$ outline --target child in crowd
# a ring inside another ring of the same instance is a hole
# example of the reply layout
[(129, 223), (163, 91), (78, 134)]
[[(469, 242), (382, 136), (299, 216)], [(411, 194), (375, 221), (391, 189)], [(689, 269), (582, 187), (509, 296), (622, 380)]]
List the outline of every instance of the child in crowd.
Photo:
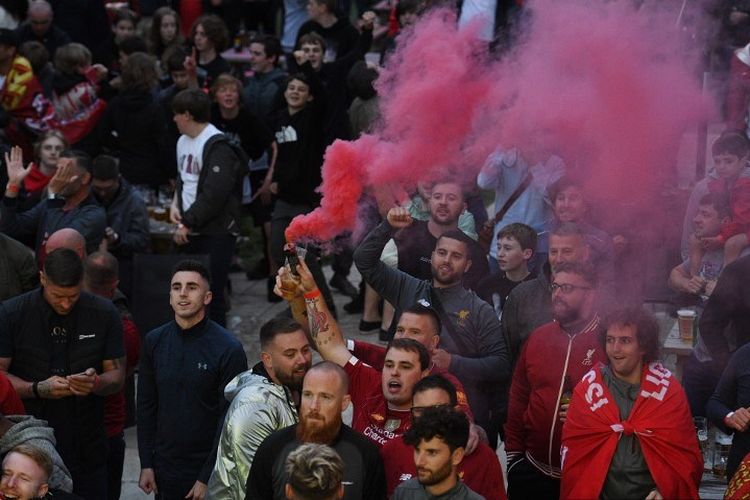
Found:
[(107, 105), (98, 95), (98, 85), (107, 75), (107, 69), (99, 64), (91, 66), (91, 53), (84, 45), (77, 43), (71, 43), (61, 47), (56, 51), (54, 59), (55, 73), (53, 80), (53, 93), (52, 100), (59, 125), (68, 142), (74, 145), (89, 134), (94, 128)]
[(105, 65), (111, 71), (116, 72), (120, 72), (119, 57), (119, 46), (124, 39), (135, 34), (138, 17), (132, 10), (126, 9), (121, 9), (115, 12), (111, 27), (112, 33), (111, 37), (96, 50), (93, 58), (94, 62)]
[(170, 7), (160, 7), (154, 13), (149, 36), (150, 52), (161, 60), (166, 50), (171, 47), (176, 46), (181, 46), (184, 41), (180, 31), (180, 19), (178, 14)]
[(18, 195), (20, 210), (27, 210), (32, 208), (41, 198), (43, 192), (57, 169), (57, 164), (61, 153), (69, 146), (61, 132), (57, 130), (49, 130), (41, 135), (34, 145), (34, 157), (35, 161), (30, 164), (30, 171), (24, 179), (21, 191)]
[(750, 144), (744, 134), (734, 131), (729, 131), (722, 134), (712, 145), (712, 153), (714, 164), (718, 178), (708, 183), (709, 192), (728, 195), (732, 220), (722, 225), (719, 235), (710, 237), (698, 237), (694, 234), (690, 236), (689, 247), (690, 272), (692, 276), (699, 276), (703, 256), (706, 251), (724, 248), (724, 266), (737, 259), (744, 248), (748, 246), (748, 234), (750, 230), (750, 168), (747, 163), (750, 152)]
[(481, 280), (477, 286), (477, 293), (481, 299), (492, 305), (499, 318), (502, 313), (502, 309), (509, 294), (518, 284), (535, 278), (535, 274), (529, 270), (529, 262), (536, 251), (537, 235), (533, 228), (521, 223), (512, 223), (500, 229), (497, 238), (497, 259), (500, 273), (494, 273)]

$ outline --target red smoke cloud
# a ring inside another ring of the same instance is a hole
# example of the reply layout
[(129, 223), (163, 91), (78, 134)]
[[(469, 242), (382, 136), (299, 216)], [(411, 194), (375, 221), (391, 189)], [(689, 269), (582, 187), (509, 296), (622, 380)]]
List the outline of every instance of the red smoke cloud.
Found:
[(458, 31), (453, 14), (441, 9), (422, 18), (413, 31), (399, 38), (399, 48), (377, 81), (383, 120), (372, 134), (350, 143), (338, 141), (327, 150), (324, 164), (321, 207), (310, 214), (296, 218), (286, 232), (290, 242), (306, 237), (324, 241), (356, 226), (356, 201), (365, 189), (392, 183), (411, 188), (419, 180), (459, 174), (472, 183), (487, 156), (497, 147), (518, 147), (530, 154), (551, 150), (587, 173), (591, 184), (602, 198), (622, 200), (644, 199), (655, 190), (672, 166), (681, 135), (709, 114), (696, 79), (690, 72), (690, 60), (680, 31), (675, 25), (677, 12), (636, 10), (629, 2), (539, 0), (525, 3), (532, 15), (518, 45), (506, 58), (492, 61), (475, 41), (473, 29)]

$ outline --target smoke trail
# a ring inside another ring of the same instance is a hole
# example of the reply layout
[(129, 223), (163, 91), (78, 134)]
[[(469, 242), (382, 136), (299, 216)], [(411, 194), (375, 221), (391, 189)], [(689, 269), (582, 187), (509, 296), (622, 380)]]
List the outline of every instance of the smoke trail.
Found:
[(424, 16), (412, 31), (401, 36), (398, 49), (377, 81), (382, 110), (382, 122), (371, 135), (349, 143), (338, 141), (328, 148), (324, 162), (321, 207), (312, 213), (295, 219), (285, 235), (292, 241), (305, 237), (324, 241), (356, 225), (356, 199), (366, 189), (392, 183), (412, 188), (418, 180), (459, 174), (472, 183), (488, 154), (498, 147), (519, 147), (531, 156), (553, 151), (586, 171), (591, 185), (604, 200), (645, 200), (655, 192), (665, 172), (671, 169), (681, 134), (707, 116), (710, 108), (703, 100), (697, 80), (690, 72), (689, 52), (675, 21), (676, 12), (636, 10), (630, 2), (537, 0), (527, 3), (531, 15), (518, 46), (504, 59), (491, 61), (475, 39), (474, 29), (457, 30), (454, 14), (442, 9)]

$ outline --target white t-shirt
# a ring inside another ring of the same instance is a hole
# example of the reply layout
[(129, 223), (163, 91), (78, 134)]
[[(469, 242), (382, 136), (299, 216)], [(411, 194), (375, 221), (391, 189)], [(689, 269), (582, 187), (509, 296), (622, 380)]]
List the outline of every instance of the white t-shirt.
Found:
[(183, 213), (187, 211), (195, 201), (197, 193), (197, 187), (200, 174), (202, 168), (203, 150), (206, 143), (211, 137), (222, 133), (214, 125), (208, 124), (199, 135), (194, 138), (184, 135), (180, 137), (177, 143), (177, 165), (182, 184), (181, 200)]

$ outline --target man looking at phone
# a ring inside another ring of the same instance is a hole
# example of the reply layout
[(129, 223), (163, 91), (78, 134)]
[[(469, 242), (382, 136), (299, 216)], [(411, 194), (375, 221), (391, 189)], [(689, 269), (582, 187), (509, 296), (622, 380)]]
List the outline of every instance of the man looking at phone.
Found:
[(84, 269), (81, 259), (72, 249), (60, 248), (48, 253), (40, 275), (41, 287), (3, 302), (0, 306), (0, 370), (6, 373), (14, 388), (23, 401), (27, 412), (37, 418), (46, 420), (54, 430), (57, 450), (73, 477), (74, 493), (85, 498), (106, 498), (107, 478), (105, 462), (107, 443), (104, 421), (104, 396), (116, 393), (122, 388), (125, 375), (122, 323), (113, 302), (82, 291)]

